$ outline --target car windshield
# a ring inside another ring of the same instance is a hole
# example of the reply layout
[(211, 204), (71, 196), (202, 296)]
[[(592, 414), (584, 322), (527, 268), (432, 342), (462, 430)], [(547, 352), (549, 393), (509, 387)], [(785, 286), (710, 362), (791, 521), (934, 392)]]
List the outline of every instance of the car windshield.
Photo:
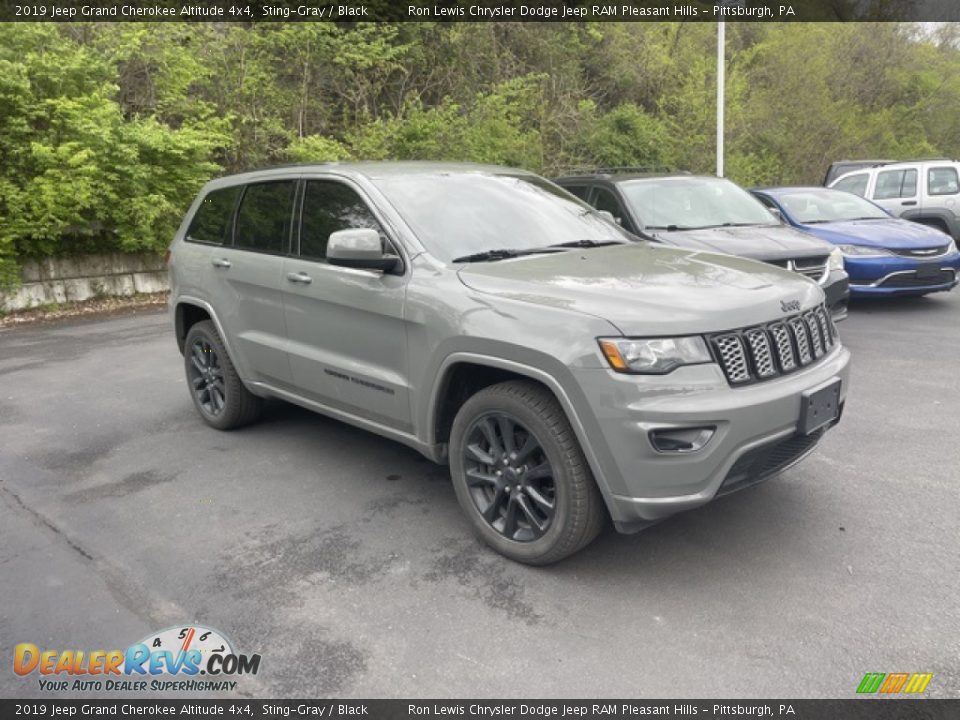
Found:
[(413, 230), (430, 253), (447, 262), (460, 257), (497, 250), (521, 251), (586, 240), (630, 242), (632, 238), (589, 206), (549, 181), (534, 175), (482, 172), (439, 172), (390, 175), (373, 178), (374, 182)]
[(679, 177), (627, 181), (620, 183), (620, 187), (637, 215), (647, 229), (678, 230), (728, 226), (777, 225), (778, 221), (771, 214), (757, 199), (729, 180), (717, 178)]
[(826, 189), (822, 190), (800, 190), (776, 194), (776, 198), (791, 217), (798, 222), (804, 224), (844, 221), (862, 219), (889, 219), (889, 215), (877, 206), (857, 195), (842, 191)]

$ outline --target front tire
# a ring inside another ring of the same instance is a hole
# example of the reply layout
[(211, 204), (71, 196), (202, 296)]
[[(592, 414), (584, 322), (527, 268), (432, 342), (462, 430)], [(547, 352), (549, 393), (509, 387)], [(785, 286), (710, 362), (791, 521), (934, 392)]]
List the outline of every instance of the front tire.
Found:
[(215, 429), (228, 430), (252, 423), (260, 417), (264, 401), (251, 393), (243, 384), (212, 321), (206, 320), (195, 323), (188, 331), (184, 346), (185, 369), (188, 387), (195, 406), (202, 419)]
[(529, 381), (510, 381), (487, 387), (469, 398), (459, 411), (451, 428), (450, 461), (452, 479), (459, 502), (481, 540), (508, 558), (531, 565), (545, 565), (559, 561), (585, 547), (599, 534), (605, 519), (603, 501), (569, 421), (554, 396), (545, 387)]

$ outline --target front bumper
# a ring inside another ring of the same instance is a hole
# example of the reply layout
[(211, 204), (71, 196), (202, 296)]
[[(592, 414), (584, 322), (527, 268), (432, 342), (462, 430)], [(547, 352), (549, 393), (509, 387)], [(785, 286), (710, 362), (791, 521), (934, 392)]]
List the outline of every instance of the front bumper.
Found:
[(826, 297), (826, 305), (835, 321), (844, 320), (848, 314), (848, 303), (850, 296), (850, 290), (848, 274), (843, 270), (832, 270), (823, 284), (822, 288)]
[[(603, 370), (581, 370), (576, 373), (600, 436), (590, 439), (607, 504), (617, 528), (627, 533), (679, 512), (699, 507), (725, 492), (774, 475), (810, 452), (824, 431), (810, 437), (809, 447), (782, 447), (772, 460), (767, 452), (784, 442), (798, 437), (802, 393), (839, 378), (841, 382), (841, 403), (845, 400), (848, 382), (849, 351), (840, 345), (813, 366), (789, 375), (743, 387), (731, 388), (716, 364), (683, 367), (666, 376), (630, 376)], [(701, 451), (686, 454), (666, 454), (656, 451), (649, 440), (651, 431), (707, 426), (716, 428), (714, 435)]]
[(869, 297), (923, 294), (950, 290), (960, 282), (960, 253), (954, 253), (929, 260), (904, 257), (845, 257), (845, 267), (850, 277), (850, 288), (852, 297)]

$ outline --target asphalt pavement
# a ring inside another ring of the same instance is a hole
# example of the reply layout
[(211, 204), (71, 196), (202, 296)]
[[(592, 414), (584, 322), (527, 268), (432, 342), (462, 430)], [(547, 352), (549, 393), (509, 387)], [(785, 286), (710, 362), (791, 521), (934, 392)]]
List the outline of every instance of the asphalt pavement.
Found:
[(851, 697), (865, 672), (930, 672), (930, 697), (960, 697), (960, 291), (919, 299), (856, 305), (840, 330), (854, 361), (844, 420), (806, 461), (775, 479), (628, 537), (609, 529), (588, 549), (552, 568), (528, 568), (503, 559), (472, 539), (445, 471), (403, 446), (281, 402), (271, 402), (262, 423), (226, 434), (202, 425), (190, 403), (168, 317), (157, 313), (1, 330), (0, 349), (0, 697), (43, 697), (35, 674), (22, 679), (11, 672), (12, 645), (28, 641), (44, 648), (120, 649), (163, 628), (196, 622), (221, 630), (241, 652), (262, 654), (260, 673), (239, 683), (238, 694), (260, 697)]

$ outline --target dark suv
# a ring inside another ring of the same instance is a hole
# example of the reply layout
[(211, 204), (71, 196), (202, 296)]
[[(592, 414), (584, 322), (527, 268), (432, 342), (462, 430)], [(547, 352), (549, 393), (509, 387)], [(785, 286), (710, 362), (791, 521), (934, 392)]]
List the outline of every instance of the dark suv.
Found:
[(825, 292), (828, 305), (835, 320), (846, 318), (849, 295), (849, 284), (841, 253), (830, 244), (790, 228), (748, 192), (727, 179), (686, 174), (602, 172), (558, 178), (555, 182), (601, 211), (608, 211), (625, 230), (662, 243), (687, 249), (724, 253), (762, 261), (799, 273), (818, 283)]

